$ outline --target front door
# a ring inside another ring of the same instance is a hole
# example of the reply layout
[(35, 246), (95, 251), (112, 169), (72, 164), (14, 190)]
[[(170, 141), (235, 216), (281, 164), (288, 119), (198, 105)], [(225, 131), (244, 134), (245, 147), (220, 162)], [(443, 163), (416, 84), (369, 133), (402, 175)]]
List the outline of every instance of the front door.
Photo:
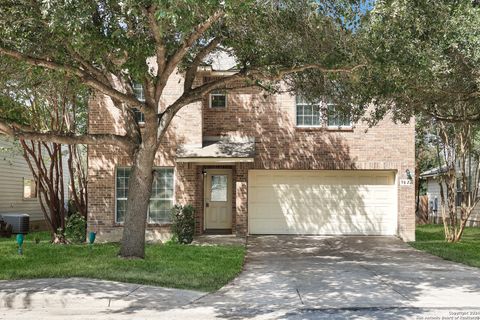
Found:
[(228, 169), (212, 169), (210, 170), (206, 170), (205, 195), (204, 203), (205, 209), (205, 229), (232, 229), (232, 171)]

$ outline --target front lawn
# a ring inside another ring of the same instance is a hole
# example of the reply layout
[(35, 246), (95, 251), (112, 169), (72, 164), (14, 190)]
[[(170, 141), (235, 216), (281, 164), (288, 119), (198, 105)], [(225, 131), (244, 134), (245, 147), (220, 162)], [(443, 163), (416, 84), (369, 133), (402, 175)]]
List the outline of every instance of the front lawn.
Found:
[(27, 235), (24, 244), (24, 256), (18, 256), (15, 238), (0, 239), (0, 280), (33, 278), (74, 277), (85, 277), (185, 289), (191, 289), (210, 292), (219, 289), (241, 272), (246, 249), (242, 246), (201, 246), (172, 244), (162, 245), (156, 244), (146, 245), (146, 260), (126, 260), (118, 258), (119, 244), (114, 243), (102, 244), (95, 244), (92, 249), (85, 245), (54, 245), (49, 243), (49, 237), (47, 233), (36, 233), (41, 240), (39, 244), (34, 243), (34, 234)]
[(480, 268), (480, 228), (469, 227), (465, 229), (465, 233), (460, 243), (449, 243), (445, 242), (443, 225), (420, 225), (416, 227), (416, 242), (412, 242), (410, 243), (414, 248), (425, 251), (443, 258), (449, 260)]

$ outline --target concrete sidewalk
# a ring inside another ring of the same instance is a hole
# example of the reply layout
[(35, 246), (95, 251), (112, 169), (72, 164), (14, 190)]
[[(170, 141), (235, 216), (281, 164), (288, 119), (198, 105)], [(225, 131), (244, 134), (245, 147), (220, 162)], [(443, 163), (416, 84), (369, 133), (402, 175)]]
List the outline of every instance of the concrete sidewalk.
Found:
[(211, 319), (329, 319), (439, 319), (480, 320), (480, 269), (444, 260), (414, 249), (394, 237), (343, 237), (259, 236), (249, 238), (245, 268), (239, 276), (220, 290), (210, 294), (191, 291), (77, 278), (67, 279), (0, 281), (0, 319), (30, 320), (85, 319), (192, 319), (196, 320)]
[(0, 281), (0, 319), (18, 318), (22, 315), (28, 318), (35, 314), (35, 319), (51, 318), (57, 315), (59, 319), (79, 315), (83, 320), (90, 315), (94, 318), (106, 319), (113, 318), (118, 319), (118, 315), (122, 314), (130, 318), (138, 310), (153, 310), (152, 316), (159, 312), (182, 307), (193, 302), (207, 293), (201, 292), (166, 288), (108, 281), (78, 278), (71, 278), (67, 279), (45, 279), (6, 281)]

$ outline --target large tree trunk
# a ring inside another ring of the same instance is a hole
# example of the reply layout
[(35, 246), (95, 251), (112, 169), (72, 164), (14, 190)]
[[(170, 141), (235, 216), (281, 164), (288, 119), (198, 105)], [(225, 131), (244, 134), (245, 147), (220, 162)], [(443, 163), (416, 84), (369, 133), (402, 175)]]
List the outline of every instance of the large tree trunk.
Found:
[(127, 210), (124, 225), (122, 244), (120, 252), (120, 256), (127, 258), (144, 258), (145, 234), (147, 214), (151, 192), (153, 179), (153, 167), (156, 151), (156, 147), (155, 143), (149, 143), (145, 142), (140, 145), (134, 157), (132, 169), (130, 175), (128, 189)]

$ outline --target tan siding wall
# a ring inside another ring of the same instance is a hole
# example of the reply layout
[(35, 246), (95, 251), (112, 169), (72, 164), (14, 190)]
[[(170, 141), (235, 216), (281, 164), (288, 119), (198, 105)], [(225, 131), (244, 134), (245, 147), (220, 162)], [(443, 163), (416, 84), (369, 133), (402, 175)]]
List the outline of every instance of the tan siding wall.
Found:
[[(440, 184), (438, 179), (432, 178), (427, 178), (427, 194), (429, 201), (429, 212), (431, 215), (432, 209), (431, 205), (437, 196), (438, 202), (438, 214), (437, 212), (438, 217), (441, 217), (441, 199)], [(471, 215), (469, 219), (468, 225), (473, 226), (480, 226), (480, 205), (477, 205)], [(444, 186), (444, 193), (446, 196), (446, 186)]]
[[(43, 221), (44, 217), (40, 206), (38, 198), (34, 199), (23, 199), (23, 178), (33, 179), (33, 176), (22, 154), (21, 146), (4, 136), (0, 136), (0, 213), (25, 213), (30, 215), (30, 221)], [(69, 177), (66, 157), (63, 162), (64, 169), (65, 193), (65, 198), (68, 199), (68, 193)]]

